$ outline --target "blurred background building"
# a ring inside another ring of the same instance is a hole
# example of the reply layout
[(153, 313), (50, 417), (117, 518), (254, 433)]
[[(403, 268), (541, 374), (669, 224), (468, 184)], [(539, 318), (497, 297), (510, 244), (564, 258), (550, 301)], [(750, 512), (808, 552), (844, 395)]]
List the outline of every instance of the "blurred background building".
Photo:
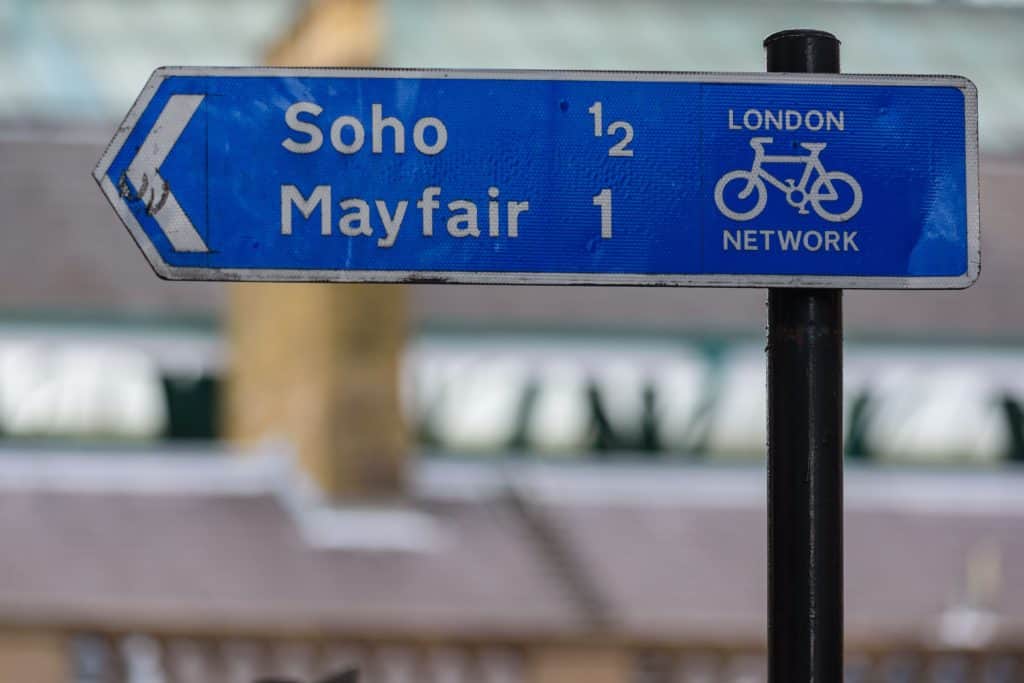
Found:
[(980, 101), (983, 264), (980, 282), (965, 292), (848, 292), (846, 297), (847, 625), (849, 681), (1024, 682), (1024, 377), (1024, 305), (1020, 303), (1024, 174), (1024, 2), (836, 2), (461, 0), (0, 0), (0, 546), (0, 680), (89, 683), (247, 683), (271, 674), (306, 679), (355, 665), (368, 683), (739, 683), (765, 680), (764, 291), (733, 290), (447, 286), (234, 285), (163, 282), (154, 276), (92, 181), (89, 171), (153, 68), (162, 65), (275, 64), (760, 71), (763, 36), (792, 25), (833, 30), (843, 41), (843, 69), (855, 73), (960, 73), (977, 83)]

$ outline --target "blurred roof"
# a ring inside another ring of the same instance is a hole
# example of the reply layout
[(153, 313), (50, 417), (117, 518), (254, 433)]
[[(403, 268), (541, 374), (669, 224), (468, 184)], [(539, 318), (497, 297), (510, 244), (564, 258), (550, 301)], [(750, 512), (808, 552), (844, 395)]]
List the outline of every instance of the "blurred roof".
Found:
[[(380, 64), (403, 66), (757, 70), (763, 62), (761, 40), (774, 29), (806, 24), (835, 31), (844, 41), (844, 68), (859, 72), (957, 72), (974, 79), (980, 90), (982, 138), (988, 154), (982, 173), (983, 256), (981, 281), (965, 293), (850, 292), (846, 297), (847, 328), (854, 333), (940, 333), (988, 337), (1024, 335), (1016, 291), (1023, 242), (1017, 237), (1024, 177), (1024, 145), (1024, 4), (1020, 2), (774, 2), (638, 0), (632, 3), (474, 0), (381, 0), (386, 27)], [(0, 268), (7, 284), (0, 292), (0, 310), (115, 311), (150, 315), (217, 314), (224, 308), (224, 289), (213, 283), (164, 283), (153, 276), (89, 177), (116, 120), (123, 114), (153, 68), (162, 64), (239, 64), (259, 62), (268, 45), (287, 29), (303, 4), (302, 0), (181, 0), (0, 0), (0, 117), (18, 116), (20, 123), (0, 125), (0, 223), (11, 241), (0, 253)], [(413, 318), (499, 325), (518, 324), (759, 330), (764, 314), (763, 291), (433, 286), (413, 288)]]
[(461, 501), (429, 501), (389, 508), (326, 508), (291, 479), (292, 472), (278, 457), (225, 457), (219, 453), (134, 457), (130, 454), (47, 456), (37, 453), (0, 459), (0, 544), (20, 550), (0, 557), (0, 612), (5, 620), (91, 626), (120, 624), (142, 628), (308, 631), (410, 632), (567, 633), (581, 628), (569, 596), (551, 579), (514, 511), (497, 499), (485, 505)]
[[(387, 29), (379, 64), (416, 67), (584, 68), (698, 71), (757, 71), (763, 66), (761, 39), (782, 27), (809, 26), (835, 32), (843, 41), (843, 69), (856, 73), (955, 73), (970, 77), (979, 87), (982, 148), (1005, 155), (1024, 149), (1024, 79), (1018, 66), (1024, 63), (1024, 3), (943, 0), (835, 2), (726, 0), (681, 2), (671, 0), (597, 1), (536, 0), (508, 3), (497, 0), (380, 0)], [(121, 118), (154, 67), (165, 65), (238, 65), (260, 63), (270, 44), (288, 30), (306, 0), (0, 0), (0, 118), (110, 121)]]
[[(8, 247), (0, 251), (0, 268), (6, 284), (0, 291), (0, 310), (120, 312), (151, 316), (219, 314), (225, 306), (225, 289), (218, 283), (165, 282), (156, 278), (89, 175), (108, 137), (94, 129), (0, 125), (0, 227), (8, 238)], [(411, 314), (417, 322), (441, 320), (486, 325), (532, 324), (634, 328), (746, 330), (755, 335), (763, 328), (764, 290), (711, 290), (660, 288), (449, 286), (412, 286)], [(990, 161), (982, 163), (982, 270), (979, 282), (965, 292), (847, 292), (846, 325), (851, 333), (920, 334), (938, 333), (982, 337), (1024, 337), (1024, 323), (1018, 295), (1024, 240), (1020, 240), (1024, 162)]]
[[(605, 467), (526, 464), (495, 466), (423, 461), (415, 472), (413, 501), (398, 507), (325, 507), (296, 483), (288, 461), (277, 457), (144, 456), (129, 453), (67, 456), (4, 452), (0, 458), (0, 546), (19, 550), (0, 555), (0, 613), (13, 621), (129, 629), (390, 634), (400, 637), (426, 633), (466, 638), (576, 637), (606, 630), (637, 642), (761, 643), (765, 629), (764, 470), (630, 466)], [(1024, 596), (1005, 587), (1020, 585), (1024, 556), (1020, 471), (918, 475), (851, 469), (846, 495), (848, 640), (861, 645), (901, 641), (957, 647), (991, 645), (1019, 635), (1024, 619)], [(959, 629), (957, 615), (971, 610), (975, 618)], [(970, 624), (984, 623), (981, 644)]]
[(0, 268), (10, 282), (19, 283), (15, 290), (1, 296), (0, 308), (27, 310), (43, 309), (109, 311), (142, 314), (187, 314), (216, 312), (222, 303), (221, 288), (213, 284), (167, 283), (157, 279), (102, 196), (90, 174), (107, 141), (96, 129), (58, 126), (45, 127), (15, 126), (0, 128), (0, 228), (7, 241), (7, 248), (0, 250)]

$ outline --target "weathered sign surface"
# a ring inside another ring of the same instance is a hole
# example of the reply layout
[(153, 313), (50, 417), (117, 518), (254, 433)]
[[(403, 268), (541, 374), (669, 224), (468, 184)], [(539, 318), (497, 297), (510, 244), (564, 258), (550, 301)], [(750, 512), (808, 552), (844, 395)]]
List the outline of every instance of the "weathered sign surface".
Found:
[(970, 286), (979, 273), (977, 98), (974, 86), (961, 77), (762, 74), (451, 71), (301, 69), (165, 68), (155, 72), (94, 172), (107, 197), (159, 275), (171, 279), (606, 284), (701, 286), (795, 286), (887, 288), (953, 288)]

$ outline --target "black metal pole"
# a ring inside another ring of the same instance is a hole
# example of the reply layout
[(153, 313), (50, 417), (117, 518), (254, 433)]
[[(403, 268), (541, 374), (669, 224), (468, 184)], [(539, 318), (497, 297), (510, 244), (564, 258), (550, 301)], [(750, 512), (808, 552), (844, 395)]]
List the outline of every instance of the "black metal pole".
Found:
[[(770, 683), (840, 683), (843, 679), (842, 480), (842, 289), (774, 289), (768, 292), (768, 654)], [(839, 73), (839, 40), (822, 31), (792, 30), (775, 33), (764, 40), (768, 72)]]

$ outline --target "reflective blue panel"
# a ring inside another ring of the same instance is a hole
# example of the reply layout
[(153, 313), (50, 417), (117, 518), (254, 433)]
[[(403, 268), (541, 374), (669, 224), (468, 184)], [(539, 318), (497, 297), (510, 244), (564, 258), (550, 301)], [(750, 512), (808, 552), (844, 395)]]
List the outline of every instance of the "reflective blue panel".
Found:
[(158, 71), (96, 171), (109, 196), (160, 274), (177, 279), (415, 280), (764, 286), (953, 287), (969, 285), (977, 275), (976, 98), (972, 85), (959, 78), (678, 74), (597, 74), (562, 72), (185, 71)]

